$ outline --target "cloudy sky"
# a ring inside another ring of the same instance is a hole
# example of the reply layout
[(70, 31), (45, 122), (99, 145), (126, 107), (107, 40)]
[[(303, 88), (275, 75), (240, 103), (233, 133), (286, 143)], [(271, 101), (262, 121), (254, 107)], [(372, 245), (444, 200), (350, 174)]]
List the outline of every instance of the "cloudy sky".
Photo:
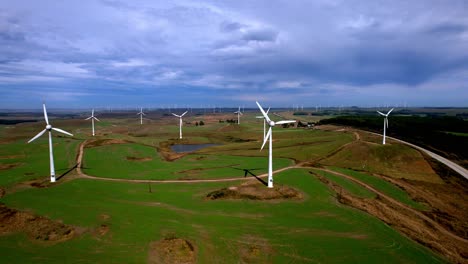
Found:
[(53, 107), (141, 106), (157, 106), (172, 105), (198, 107), (202, 105), (237, 106), (253, 107), (255, 99), (273, 106), (357, 105), (362, 106), (386, 105), (435, 106), (468, 106), (468, 0), (396, 0), (392, 1), (316, 0), (229, 0), (225, 1), (151, 0), (120, 1), (116, 0), (82, 0), (78, 1), (42, 0), (0, 0), (0, 108), (39, 108), (42, 100)]

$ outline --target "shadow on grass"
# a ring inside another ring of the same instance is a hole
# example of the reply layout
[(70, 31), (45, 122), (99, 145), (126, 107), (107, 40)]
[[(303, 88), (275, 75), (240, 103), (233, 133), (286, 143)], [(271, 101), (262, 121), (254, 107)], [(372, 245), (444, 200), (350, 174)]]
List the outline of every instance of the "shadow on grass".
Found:
[(268, 184), (264, 180), (260, 178), (251, 171), (255, 170), (259, 170), (261, 168), (248, 169), (236, 168), (232, 168), (235, 169), (244, 171), (244, 177), (247, 177), (248, 174), (252, 175), (254, 177), (260, 182), (264, 185), (267, 186)]
[(65, 176), (78, 167), (79, 164), (78, 163), (76, 164), (71, 168), (66, 171), (59, 176), (57, 178), (56, 176), (56, 180), (58, 180)]

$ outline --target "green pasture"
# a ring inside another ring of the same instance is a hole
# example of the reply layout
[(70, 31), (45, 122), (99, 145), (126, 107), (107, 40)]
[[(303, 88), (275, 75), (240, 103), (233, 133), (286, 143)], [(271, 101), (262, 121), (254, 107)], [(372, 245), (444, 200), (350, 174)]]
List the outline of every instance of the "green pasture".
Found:
[[(46, 134), (27, 145), (27, 139), (23, 140), (18, 140), (5, 144), (0, 144), (0, 164), (4, 166), (11, 164), (13, 167), (6, 170), (0, 170), (0, 187), (8, 187), (16, 183), (39, 178), (50, 176), (49, 153), (48, 135)], [(56, 176), (59, 176), (75, 165), (76, 155), (80, 141), (72, 138), (53, 136), (52, 141), (54, 145), (54, 159)]]
[[(188, 239), (196, 245), (198, 263), (238, 263), (242, 262), (277, 263), (381, 263), (444, 263), (443, 259), (422, 246), (408, 239), (377, 219), (365, 213), (339, 204), (330, 189), (305, 169), (292, 169), (275, 175), (277, 181), (297, 189), (304, 193), (305, 199), (301, 201), (205, 200), (206, 193), (237, 184), (235, 183), (161, 184), (152, 184), (152, 193), (148, 192), (148, 185), (78, 179), (47, 188), (30, 189), (10, 194), (0, 199), (6, 206), (29, 211), (87, 229), (85, 233), (69, 241), (50, 245), (33, 242), (20, 233), (0, 237), (0, 254), (4, 263), (142, 263), (146, 262), (150, 242), (173, 236)], [(102, 237), (92, 231), (104, 224), (110, 227), (109, 232)], [(258, 254), (246, 257), (243, 253), (253, 248), (258, 249)]]
[[(253, 157), (222, 155), (190, 154), (180, 159), (170, 162), (166, 161), (157, 153), (156, 149), (151, 147), (137, 144), (115, 144), (89, 148), (85, 148), (83, 165), (85, 173), (95, 176), (113, 178), (162, 180), (163, 179), (205, 179), (235, 177), (244, 177), (244, 171), (238, 170), (233, 168), (253, 170), (251, 172), (257, 175), (267, 172), (268, 161), (267, 152), (264, 157)], [(275, 169), (293, 165), (293, 161), (282, 158), (275, 158), (273, 164)], [(141, 159), (145, 158), (149, 160), (135, 160), (131, 158)]]

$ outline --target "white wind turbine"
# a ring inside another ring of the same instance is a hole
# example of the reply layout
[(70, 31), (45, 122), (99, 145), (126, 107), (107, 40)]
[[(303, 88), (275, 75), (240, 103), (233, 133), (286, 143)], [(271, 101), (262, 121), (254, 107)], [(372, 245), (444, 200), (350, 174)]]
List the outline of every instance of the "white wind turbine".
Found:
[(383, 145), (385, 145), (386, 139), (386, 128), (388, 128), (388, 115), (395, 109), (393, 108), (386, 114), (381, 113), (383, 112), (377, 111), (380, 115), (384, 116), (384, 121), (383, 138)]
[[(256, 116), (256, 118), (261, 119), (263, 119), (264, 123), (263, 121), (263, 138), (265, 138), (266, 134), (266, 118), (265, 120), (264, 116)], [(268, 114), (270, 109), (270, 106), (266, 112), (266, 114)]]
[(171, 114), (177, 117), (179, 117), (180, 123), (179, 121), (180, 125), (180, 139), (182, 139), (182, 117), (189, 111), (185, 111), (183, 114), (179, 115), (177, 115), (173, 113)]
[(233, 112), (237, 114), (238, 120), (238, 124), (240, 124), (240, 115), (243, 115), (241, 111), (240, 110), (240, 106), (238, 110), (239, 111)]
[(92, 115), (84, 120), (88, 120), (91, 119), (92, 121), (92, 135), (95, 136), (94, 120), (99, 121), (101, 121), (95, 117), (94, 114), (94, 109), (92, 109)]
[(141, 108), (139, 113), (136, 114), (139, 115), (140, 115), (140, 123), (142, 126), (142, 117), (147, 114), (143, 113), (142, 108)]
[(46, 122), (46, 126), (45, 129), (40, 132), (34, 137), (26, 143), (29, 143), (35, 140), (41, 136), (47, 131), (48, 131), (49, 139), (49, 144), (50, 164), (50, 172), (51, 182), (55, 182), (55, 171), (53, 155), (53, 150), (52, 137), (51, 130), (54, 130), (68, 135), (73, 136), (72, 134), (61, 129), (53, 127), (49, 123), (45, 104), (43, 104), (44, 117)]
[(262, 114), (269, 126), (269, 129), (264, 139), (261, 149), (262, 150), (268, 139), (269, 143), (269, 154), (268, 175), (268, 188), (273, 188), (273, 181), (272, 160), (272, 128), (276, 125), (291, 123), (295, 123), (297, 121), (293, 120), (286, 120), (275, 122), (270, 119), (261, 106), (257, 101), (256, 103), (262, 113)]

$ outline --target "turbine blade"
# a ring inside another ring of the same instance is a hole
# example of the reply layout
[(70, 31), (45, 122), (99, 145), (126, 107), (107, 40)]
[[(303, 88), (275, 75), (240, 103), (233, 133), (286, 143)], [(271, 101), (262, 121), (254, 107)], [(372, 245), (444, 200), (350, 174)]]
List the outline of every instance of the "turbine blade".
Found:
[(180, 115), (181, 117), (185, 115), (188, 111), (185, 111), (184, 113)]
[(395, 109), (393, 108), (386, 114), (388, 115)]
[(379, 111), (377, 111), (380, 115), (385, 116), (386, 116), (386, 115)]
[(257, 116), (254, 118), (260, 119), (264, 119), (264, 116)]
[(94, 109), (92, 109), (92, 116), (94, 116)]
[(46, 131), (46, 129), (45, 129), (40, 132), (35, 136), (26, 143), (29, 143), (33, 141), (43, 135)]
[(94, 117), (92, 116), (89, 117), (84, 120), (88, 120)]
[(70, 133), (58, 128), (51, 128), (54, 130), (62, 133), (65, 134), (72, 136), (74, 135)]
[(180, 116), (173, 113), (170, 113), (173, 115), (180, 118)]
[(285, 120), (281, 121), (275, 122), (275, 124), (281, 124), (294, 123), (297, 121), (295, 120)]
[(262, 113), (263, 117), (264, 116), (268, 123), (271, 121), (268, 116), (265, 112), (261, 106), (258, 102), (257, 100), (256, 103)]
[(386, 127), (388, 128), (389, 125), (388, 118), (384, 119), (386, 120)]
[(270, 106), (266, 112), (266, 114), (268, 114), (270, 110)]
[(47, 116), (46, 108), (45, 104), (43, 104), (43, 108), (45, 120), (47, 125), (49, 125), (48, 114)]
[(95, 120), (100, 121), (98, 118), (94, 117), (93, 117)]
[(270, 136), (271, 132), (272, 132), (272, 128), (270, 127), (264, 139), (264, 141), (262, 145), (261, 150), (263, 149)]

